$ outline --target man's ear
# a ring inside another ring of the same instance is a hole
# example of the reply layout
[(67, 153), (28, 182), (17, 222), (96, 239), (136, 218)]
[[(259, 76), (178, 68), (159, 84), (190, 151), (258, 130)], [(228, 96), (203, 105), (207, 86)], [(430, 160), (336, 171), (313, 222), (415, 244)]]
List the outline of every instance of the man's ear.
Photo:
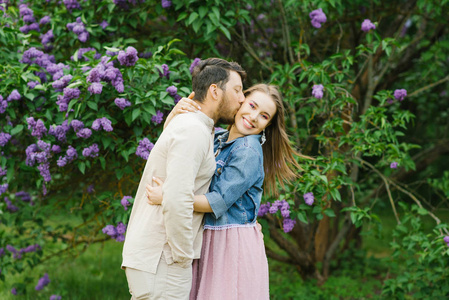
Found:
[(212, 99), (217, 100), (219, 99), (219, 89), (217, 85), (215, 84), (211, 84), (209, 87), (209, 92), (212, 98)]

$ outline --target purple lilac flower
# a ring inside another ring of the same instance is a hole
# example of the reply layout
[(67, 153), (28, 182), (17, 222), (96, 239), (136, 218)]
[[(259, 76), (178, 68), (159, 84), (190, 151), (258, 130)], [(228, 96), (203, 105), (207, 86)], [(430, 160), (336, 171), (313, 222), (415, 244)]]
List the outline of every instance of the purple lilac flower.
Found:
[[(7, 210), (11, 212), (15, 212), (19, 210), (19, 208), (17, 206), (13, 205), (11, 201), (10, 201), (8, 197), (4, 197), (4, 200), (7, 205)], [(14, 258), (21, 258), (21, 257), (20, 253), (15, 252), (8, 249), (8, 245), (7, 248), (7, 249), (14, 254)], [(1, 195), (1, 191), (0, 189), (0, 193)], [(12, 249), (16, 250), (13, 248), (12, 248)], [(1, 190), (1, 185), (0, 188)]]
[(394, 96), (396, 100), (403, 101), (404, 99), (407, 95), (407, 91), (404, 89), (396, 89), (394, 92)]
[(390, 168), (392, 169), (396, 169), (398, 167), (398, 163), (397, 162), (393, 162), (390, 164)]
[(7, 168), (6, 167), (4, 168), (0, 167), (0, 177), (5, 176), (7, 173)]
[(114, 225), (106, 225), (102, 230), (102, 232), (110, 236), (114, 236), (118, 234), (117, 233), (116, 229)]
[(92, 134), (92, 133), (91, 129), (87, 128), (85, 128), (81, 130), (76, 133), (77, 137), (85, 139), (89, 138)]
[(103, 20), (99, 25), (101, 26), (103, 30), (107, 28), (106, 27), (110, 26), (109, 25), (109, 23), (105, 20)]
[(376, 27), (369, 19), (365, 19), (362, 24), (361, 26), (361, 30), (365, 32), (367, 32), (371, 30), (372, 29), (376, 29)]
[(449, 248), (449, 236), (445, 236), (443, 239), (445, 243), (446, 241), (446, 243)]
[(168, 92), (171, 96), (175, 96), (177, 93), (177, 87), (176, 87), (172, 85), (172, 86), (167, 87), (166, 92)]
[(53, 88), (55, 88), (57, 92), (58, 91), (62, 91), (69, 83), (72, 80), (73, 76), (69, 74), (70, 75), (65, 75), (60, 78), (52, 83)]
[[(29, 130), (31, 125), (32, 130), (32, 131), (31, 135), (40, 139), (45, 135), (47, 134), (47, 130), (42, 120), (41, 121), (40, 119), (35, 122), (33, 122), (30, 125), (30, 122), (28, 122), (28, 126)], [(30, 119), (32, 119), (33, 118), (28, 118), (27, 121)], [(32, 120), (34, 121), (34, 119)]]
[(114, 130), (113, 129), (111, 125), (111, 121), (105, 117), (103, 117), (95, 120), (92, 125), (92, 129), (96, 130), (97, 131), (103, 128), (103, 130), (110, 132)]
[(124, 234), (126, 231), (127, 226), (121, 222), (119, 222), (116, 227), (117, 233), (120, 234)]
[(95, 191), (94, 186), (94, 184), (92, 184), (88, 186), (87, 189), (87, 193), (93, 193)]
[(189, 68), (190, 73), (192, 74), (195, 67), (200, 63), (201, 59), (199, 58), (195, 58), (191, 64), (191, 66)]
[(57, 165), (60, 167), (64, 167), (68, 162), (68, 161), (67, 157), (63, 156), (65, 157), (61, 156), (57, 161)]
[(40, 171), (40, 175), (44, 178), (44, 182), (48, 182), (51, 181), (51, 175), (49, 169), (50, 165), (47, 161), (47, 163), (43, 163), (38, 166), (38, 170)]
[(43, 196), (46, 196), (47, 194), (47, 189), (45, 183), (42, 185), (42, 192)]
[(137, 148), (135, 154), (140, 157), (146, 160), (147, 160), (151, 150), (153, 149), (154, 145), (154, 144), (149, 141), (148, 138), (143, 138), (145, 139), (140, 140)]
[(60, 300), (63, 298), (59, 295), (51, 295), (49, 299), (50, 300)]
[(8, 188), (9, 185), (6, 183), (1, 185), (0, 186), (0, 195), (6, 192)]
[(151, 121), (152, 121), (157, 124), (158, 124), (162, 123), (164, 114), (158, 110), (156, 114), (157, 115), (152, 116)]
[(128, 200), (134, 198), (130, 196), (124, 196), (121, 200), (121, 204), (124, 208), (125, 211), (128, 210), (128, 206), (132, 205), (131, 204)]
[(90, 146), (86, 148), (83, 149), (82, 155), (85, 157), (96, 157), (98, 156), (99, 148), (97, 144), (95, 143)]
[(66, 150), (67, 158), (71, 161), (77, 158), (78, 156), (76, 149), (69, 145), (67, 151)]
[(21, 17), (28, 15), (32, 15), (34, 14), (32, 10), (29, 8), (28, 8), (27, 4), (20, 4), (19, 7), (19, 12)]
[(35, 290), (41, 290), (47, 285), (51, 282), (50, 281), (49, 277), (47, 273), (45, 273), (44, 276), (39, 279), (38, 283), (35, 288)]
[(40, 151), (36, 144), (32, 144), (28, 146), (25, 152), (26, 152), (26, 165), (30, 166), (34, 166), (34, 165), (36, 162), (36, 152)]
[(76, 119), (75, 119), (71, 121), (70, 126), (75, 130), (73, 131), (77, 132), (82, 129), (84, 128), (84, 124), (83, 122)]
[(63, 2), (67, 9), (70, 13), (75, 9), (81, 9), (81, 7), (77, 0), (63, 0)]
[(0, 114), (3, 114), (6, 110), (6, 109), (8, 106), (8, 102), (6, 100), (5, 101), (1, 95), (0, 96)]
[(152, 57), (153, 53), (150, 51), (147, 52), (139, 53), (139, 57), (142, 58), (146, 59)]
[(106, 53), (106, 55), (108, 55), (112, 57), (113, 56), (118, 55), (119, 52), (115, 52), (107, 50)]
[(7, 97), (7, 101), (9, 102), (15, 100), (16, 100), (16, 101), (21, 99), (21, 96), (17, 90), (15, 90), (17, 89), (13, 90), (9, 96)]
[(39, 25), (43, 25), (49, 23), (51, 20), (50, 16), (45, 16), (41, 18), (39, 22)]
[(312, 192), (311, 192), (304, 194), (303, 197), (306, 204), (310, 206), (314, 203), (314, 196)]
[(4, 256), (5, 255), (5, 251), (4, 248), (0, 248), (0, 257)]
[[(78, 49), (77, 59), (80, 60), (83, 58), (84, 58), (84, 61), (89, 61), (89, 58), (84, 55), (85, 53), (93, 51), (94, 52), (95, 52), (94, 58), (96, 58), (97, 59), (101, 57), (101, 54), (97, 53), (96, 49), (92, 47), (87, 47), (89, 48), (82, 48)], [(74, 56), (71, 56), (71, 60), (74, 61)]]
[(115, 104), (122, 110), (123, 110), (127, 107), (131, 106), (131, 102), (127, 100), (124, 98), (116, 98), (114, 101)]
[(60, 153), (61, 151), (61, 147), (58, 145), (53, 145), (51, 149), (52, 152), (55, 153)]
[(41, 42), (44, 46), (45, 45), (49, 44), (52, 40), (53, 39), (54, 39), (53, 31), (51, 28), (49, 31), (44, 34), (40, 36)]
[(121, 51), (120, 50), (117, 58), (120, 63), (120, 65), (130, 66), (134, 66), (138, 59), (137, 51), (134, 47), (130, 46), (128, 48), (127, 46), (126, 52), (122, 50)]
[(172, 1), (166, 0), (161, 0), (162, 9), (163, 8), (168, 8), (172, 6)]
[(11, 139), (11, 135), (7, 133), (1, 132), (0, 133), (0, 147), (1, 147), (5, 146), (10, 139)]
[(291, 231), (292, 231), (293, 228), (296, 223), (296, 221), (288, 218), (285, 218), (283, 221), (283, 229), (285, 233), (287, 233)]
[(63, 142), (67, 141), (66, 140), (66, 134), (70, 128), (66, 119), (61, 125), (54, 126), (50, 126), (49, 132), (47, 133), (56, 137), (58, 141)]
[(323, 22), (324, 24), (327, 20), (325, 13), (323, 12), (321, 8), (320, 8), (313, 11), (309, 14), (309, 16), (311, 19), (311, 23), (313, 27), (317, 28), (321, 28)]
[(324, 89), (323, 85), (319, 84), (320, 85), (314, 85), (312, 88), (312, 96), (313, 96), (318, 99), (321, 99), (323, 96), (323, 89)]
[(85, 26), (81, 19), (81, 17), (76, 18), (76, 22), (70, 23), (69, 23), (66, 25), (68, 29), (78, 35), (78, 39), (83, 43), (87, 41), (89, 37), (89, 33), (86, 31)]
[(26, 253), (37, 252), (39, 250), (41, 250), (41, 246), (38, 244), (33, 244), (19, 250), (20, 253), (22, 254)]
[(30, 89), (34, 89), (38, 84), (39, 86), (39, 81), (31, 81), (27, 83), (27, 85)]
[(31, 195), (28, 193), (24, 191), (20, 191), (15, 193), (15, 196), (19, 198), (24, 202), (31, 202), (32, 198), (31, 200)]
[(17, 290), (14, 286), (11, 290), (11, 292), (13, 295), (17, 295)]
[(174, 96), (174, 101), (176, 105), (182, 98), (181, 96), (177, 94), (177, 95)]
[(158, 70), (160, 78), (161, 77), (167, 77), (165, 78), (169, 79), (169, 74), (170, 76), (171, 71), (169, 71), (169, 68), (167, 64), (163, 64), (161, 67), (162, 69), (162, 73)]

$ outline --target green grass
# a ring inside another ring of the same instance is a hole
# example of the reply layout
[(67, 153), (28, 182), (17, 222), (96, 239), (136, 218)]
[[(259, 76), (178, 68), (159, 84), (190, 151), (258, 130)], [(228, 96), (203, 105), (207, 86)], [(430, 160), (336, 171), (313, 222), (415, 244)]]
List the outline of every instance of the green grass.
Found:
[[(61, 295), (63, 299), (130, 299), (125, 273), (120, 269), (122, 244), (111, 240), (102, 244), (95, 244), (90, 246), (77, 257), (57, 257), (43, 265), (38, 266), (29, 272), (15, 275), (8, 274), (5, 282), (0, 282), (0, 299), (4, 300), (15, 299), (49, 299), (50, 295), (55, 294)], [(382, 228), (365, 226), (363, 230), (363, 246), (361, 250), (350, 252), (338, 267), (334, 266), (334, 271), (326, 282), (322, 286), (317, 286), (316, 282), (310, 281), (304, 282), (293, 267), (269, 259), (270, 275), (270, 292), (272, 300), (283, 299), (373, 299), (380, 299), (380, 293), (388, 265), (386, 260), (391, 252), (389, 244), (392, 238), (391, 234), (396, 224), (394, 215), (386, 213), (382, 218)], [(41, 291), (35, 291), (34, 287), (41, 276), (47, 272), (52, 282)], [(26, 283), (26, 295), (13, 296), (10, 291), (16, 282)], [(438, 215), (444, 223), (449, 220), (449, 213), (445, 212)], [(433, 220), (426, 216), (425, 221), (426, 227), (431, 228), (434, 224)], [(54, 219), (50, 222), (61, 223), (68, 220), (65, 218), (60, 220)], [(77, 223), (73, 219), (68, 222)]]
[[(33, 269), (31, 274), (23, 274), (10, 276), (6, 276), (6, 283), (0, 283), (0, 299), (4, 300), (31, 299), (48, 299), (53, 294), (61, 295), (63, 299), (99, 299), (103, 300), (114, 299), (130, 299), (128, 287), (124, 271), (120, 269), (121, 259), (121, 254), (123, 243), (119, 243), (111, 240), (103, 244), (96, 244), (92, 245), (84, 252), (75, 258), (56, 258), (47, 265), (49, 267), (39, 266)], [(27, 280), (27, 277), (32, 277), (32, 281), (27, 287), (27, 294), (15, 296), (10, 292), (14, 282), (21, 282)], [(34, 288), (38, 280), (46, 271), (51, 281), (50, 284), (41, 291), (35, 291)]]

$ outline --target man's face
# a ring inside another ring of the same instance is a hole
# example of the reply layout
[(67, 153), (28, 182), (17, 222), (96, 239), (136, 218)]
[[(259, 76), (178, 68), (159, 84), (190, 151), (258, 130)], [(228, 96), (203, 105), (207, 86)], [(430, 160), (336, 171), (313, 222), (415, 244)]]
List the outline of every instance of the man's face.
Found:
[(226, 88), (223, 92), (222, 97), (218, 109), (218, 121), (227, 124), (233, 124), (235, 116), (241, 105), (244, 102), (245, 98), (243, 94), (243, 88), (241, 78), (239, 74), (234, 71), (230, 72), (229, 80), (226, 84)]

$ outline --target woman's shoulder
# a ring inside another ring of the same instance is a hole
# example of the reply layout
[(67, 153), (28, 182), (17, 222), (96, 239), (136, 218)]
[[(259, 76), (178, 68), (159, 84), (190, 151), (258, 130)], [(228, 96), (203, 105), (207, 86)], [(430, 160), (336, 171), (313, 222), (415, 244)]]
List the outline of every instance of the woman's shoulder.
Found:
[(259, 155), (262, 155), (262, 147), (260, 143), (260, 135), (247, 135), (249, 136), (244, 136), (236, 139), (233, 145), (232, 145), (234, 151), (238, 149), (241, 151), (255, 152)]

